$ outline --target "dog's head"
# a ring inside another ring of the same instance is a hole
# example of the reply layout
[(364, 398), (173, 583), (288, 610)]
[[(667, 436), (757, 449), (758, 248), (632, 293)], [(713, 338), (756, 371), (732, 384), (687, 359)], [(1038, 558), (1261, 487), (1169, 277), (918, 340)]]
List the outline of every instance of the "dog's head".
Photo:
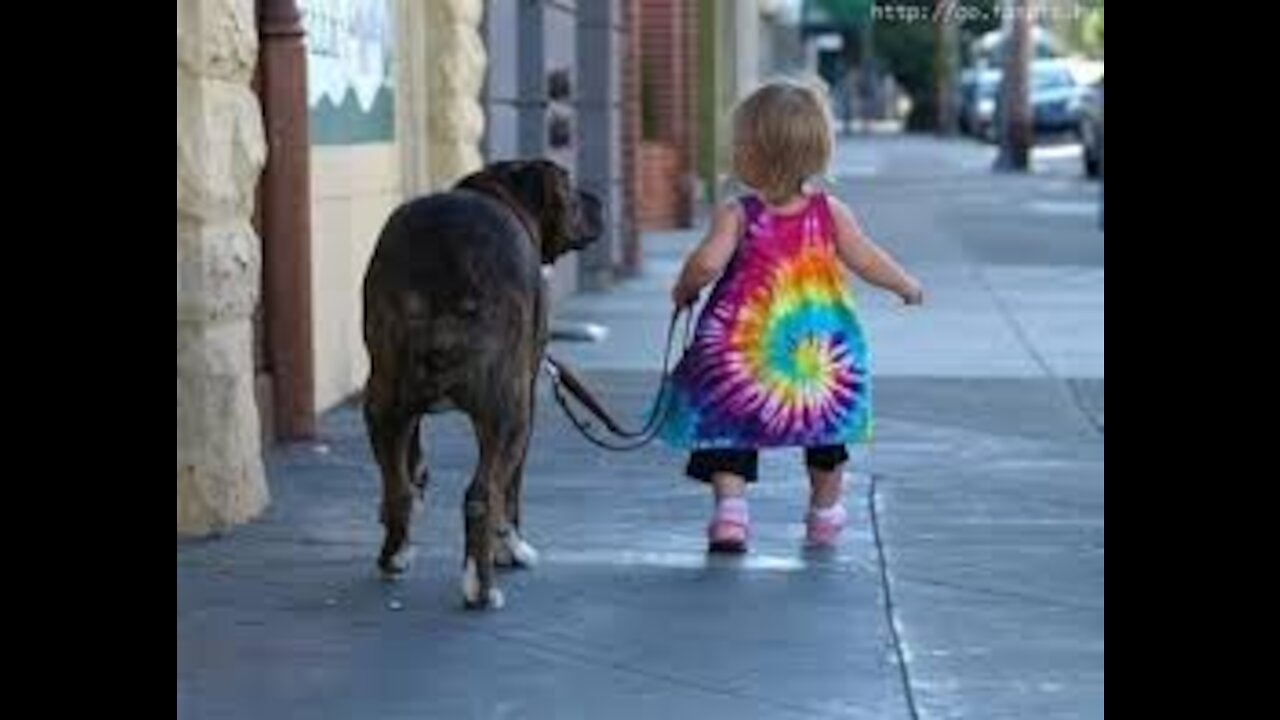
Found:
[(463, 182), (463, 186), (483, 191), (491, 184), (499, 184), (511, 201), (521, 205), (515, 211), (525, 213), (535, 222), (540, 236), (542, 261), (551, 265), (560, 257), (570, 252), (583, 250), (600, 239), (604, 232), (604, 214), (602, 202), (591, 194), (577, 190), (568, 171), (549, 160), (497, 162)]

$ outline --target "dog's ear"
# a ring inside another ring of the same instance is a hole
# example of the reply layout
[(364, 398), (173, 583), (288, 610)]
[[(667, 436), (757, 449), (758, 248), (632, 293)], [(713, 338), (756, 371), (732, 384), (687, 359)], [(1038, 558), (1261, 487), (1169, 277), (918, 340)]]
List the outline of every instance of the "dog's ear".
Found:
[(574, 222), (572, 232), (573, 250), (581, 250), (585, 249), (602, 238), (605, 232), (605, 212), (603, 202), (594, 194), (587, 192), (576, 192), (577, 203), (573, 214)]
[(575, 191), (570, 173), (556, 163), (545, 160), (497, 162), (463, 183), (472, 185), (488, 183), (500, 184), (512, 200), (521, 206), (518, 210), (532, 217), (539, 230), (540, 254), (544, 264), (552, 264), (567, 253), (583, 249), (598, 239), (603, 233), (603, 217), (602, 204), (596, 197)]
[(552, 264), (563, 255), (577, 249), (576, 227), (577, 203), (570, 173), (558, 164), (545, 160), (499, 163), (491, 168), (495, 176), (536, 220), (539, 228), (541, 246), (539, 250), (544, 264)]

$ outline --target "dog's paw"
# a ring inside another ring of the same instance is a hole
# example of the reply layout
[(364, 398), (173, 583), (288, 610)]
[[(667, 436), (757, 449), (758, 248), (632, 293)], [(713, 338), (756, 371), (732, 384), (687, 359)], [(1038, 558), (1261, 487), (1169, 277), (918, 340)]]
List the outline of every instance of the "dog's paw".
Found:
[(533, 569), (540, 563), (540, 553), (522, 538), (518, 532), (511, 530), (501, 534), (496, 555), (496, 563), (503, 567)]
[(504, 592), (495, 587), (490, 589), (487, 597), (483, 596), (475, 559), (468, 559), (462, 582), (462, 591), (466, 608), (474, 610), (502, 610), (506, 604)]
[(416, 558), (416, 550), (412, 547), (406, 547), (390, 557), (380, 562), (379, 566), (383, 579), (387, 581), (399, 581), (411, 570)]

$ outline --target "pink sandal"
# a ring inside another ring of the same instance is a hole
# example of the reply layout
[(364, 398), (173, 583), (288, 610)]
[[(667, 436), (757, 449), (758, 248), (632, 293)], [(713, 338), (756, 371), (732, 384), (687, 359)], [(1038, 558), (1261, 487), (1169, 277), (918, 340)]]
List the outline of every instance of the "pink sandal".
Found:
[(812, 548), (832, 548), (836, 546), (848, 522), (848, 513), (844, 505), (839, 505), (826, 512), (810, 511), (807, 520), (807, 545)]
[(745, 554), (748, 550), (748, 543), (750, 532), (748, 516), (745, 512), (728, 510), (721, 508), (716, 513), (708, 530), (710, 552), (716, 554), (731, 554), (736, 555)]

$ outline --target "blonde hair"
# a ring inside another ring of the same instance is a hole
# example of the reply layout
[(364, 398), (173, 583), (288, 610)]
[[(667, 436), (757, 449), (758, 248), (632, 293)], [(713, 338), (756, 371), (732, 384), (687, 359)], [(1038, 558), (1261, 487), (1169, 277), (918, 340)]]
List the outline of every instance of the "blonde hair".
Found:
[(733, 116), (734, 172), (741, 181), (763, 195), (767, 201), (782, 202), (802, 192), (806, 182), (825, 174), (831, 161), (834, 146), (833, 127), (826, 92), (816, 83), (791, 80), (779, 80), (764, 85), (740, 103)]

